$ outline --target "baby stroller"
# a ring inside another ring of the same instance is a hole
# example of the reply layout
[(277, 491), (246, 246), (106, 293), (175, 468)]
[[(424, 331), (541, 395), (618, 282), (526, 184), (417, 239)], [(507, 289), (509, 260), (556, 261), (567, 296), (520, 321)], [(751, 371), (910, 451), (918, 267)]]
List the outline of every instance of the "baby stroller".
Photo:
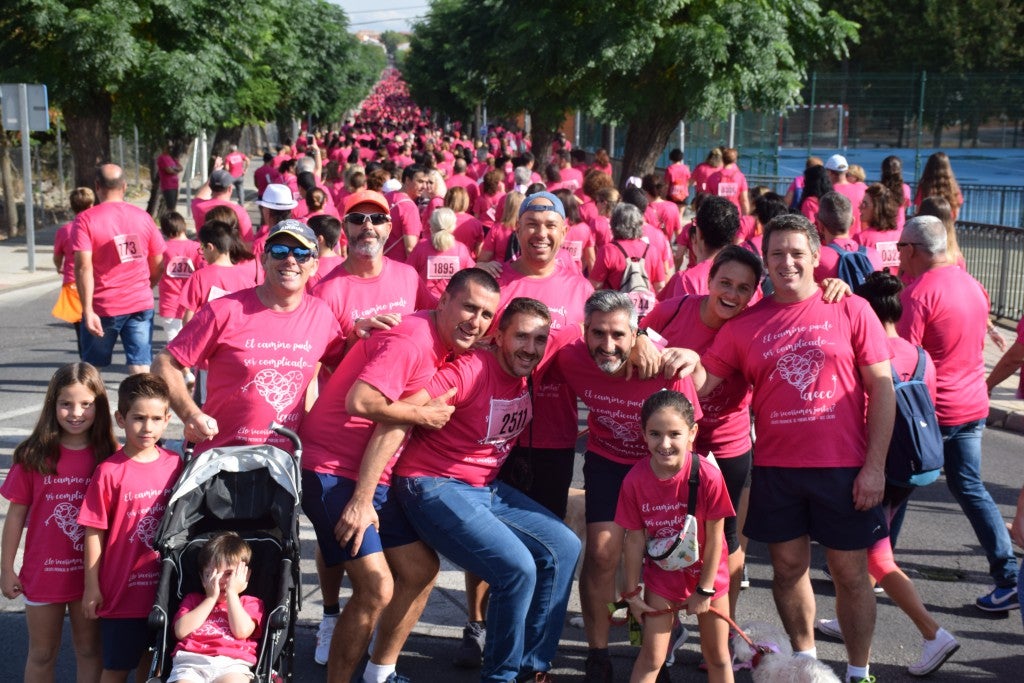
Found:
[(203, 591), (198, 564), (199, 549), (218, 531), (235, 531), (252, 547), (251, 576), (245, 593), (262, 599), (265, 608), (254, 674), (256, 683), (269, 683), (292, 679), (293, 672), (295, 623), (300, 607), (300, 588), (298, 510), (301, 499), (299, 468), (301, 445), (297, 434), (274, 423), (270, 429), (292, 441), (295, 457), (271, 445), (231, 447), (208, 450), (188, 462), (172, 494), (153, 544), (161, 555), (161, 574), (155, 603), (147, 622), (156, 635), (149, 683), (166, 680), (171, 670), (171, 654), (176, 643), (173, 633), (173, 618), (186, 594)]

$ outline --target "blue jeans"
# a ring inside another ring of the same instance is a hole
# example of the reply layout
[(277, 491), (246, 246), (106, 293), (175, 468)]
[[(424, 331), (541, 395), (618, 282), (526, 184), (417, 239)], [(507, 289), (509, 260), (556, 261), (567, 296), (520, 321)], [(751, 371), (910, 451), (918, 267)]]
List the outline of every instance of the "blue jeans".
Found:
[(475, 487), (455, 479), (424, 477), (395, 477), (391, 487), (423, 541), (457, 565), (478, 575), (491, 585), (487, 616), (487, 634), (481, 680), (508, 682), (523, 672), (547, 671), (555, 654), (562, 630), (575, 568), (581, 549), (581, 542), (569, 528), (543, 507), (507, 484), (497, 481), (486, 487)]
[(1016, 583), (1017, 563), (1003, 518), (986, 488), (981, 476), (981, 444), (985, 423), (984, 419), (959, 425), (940, 427), (944, 443), (944, 468), (948, 487), (972, 526), (989, 562), (991, 576), (998, 587), (1013, 587)]
[(81, 352), (81, 360), (100, 368), (108, 367), (112, 361), (113, 349), (119, 336), (125, 351), (127, 365), (150, 365), (152, 361), (152, 353), (153, 309), (148, 309), (140, 312), (100, 318), (104, 333), (104, 337), (95, 337), (83, 324), (80, 329)]

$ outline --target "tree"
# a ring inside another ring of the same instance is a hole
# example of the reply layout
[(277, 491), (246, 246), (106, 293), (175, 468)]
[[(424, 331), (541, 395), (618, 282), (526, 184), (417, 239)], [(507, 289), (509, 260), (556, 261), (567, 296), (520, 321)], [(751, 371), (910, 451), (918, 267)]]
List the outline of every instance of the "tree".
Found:
[[(818, 54), (844, 55), (847, 43), (856, 37), (855, 25), (834, 12), (822, 12), (814, 0), (731, 2), (724, 0), (564, 0), (558, 3), (532, 3), (498, 0), (471, 3), (460, 0), (436, 1), (424, 22), (415, 26), (408, 77), (416, 98), (422, 95), (438, 107), (450, 103), (466, 108), (484, 95), (505, 111), (528, 109), (542, 132), (552, 132), (570, 107), (586, 108), (627, 127), (624, 175), (649, 173), (679, 121), (691, 117), (717, 117), (745, 107), (775, 109), (796, 102), (809, 59)], [(428, 55), (436, 63), (423, 64)]]

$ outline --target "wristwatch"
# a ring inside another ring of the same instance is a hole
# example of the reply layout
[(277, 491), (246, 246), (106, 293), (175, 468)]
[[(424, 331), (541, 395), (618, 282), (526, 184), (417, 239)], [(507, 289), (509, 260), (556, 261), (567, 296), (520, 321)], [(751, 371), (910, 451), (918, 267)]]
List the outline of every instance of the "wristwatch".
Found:
[(698, 586), (695, 590), (696, 593), (702, 596), (709, 597), (714, 597), (717, 592), (713, 589), (708, 589)]

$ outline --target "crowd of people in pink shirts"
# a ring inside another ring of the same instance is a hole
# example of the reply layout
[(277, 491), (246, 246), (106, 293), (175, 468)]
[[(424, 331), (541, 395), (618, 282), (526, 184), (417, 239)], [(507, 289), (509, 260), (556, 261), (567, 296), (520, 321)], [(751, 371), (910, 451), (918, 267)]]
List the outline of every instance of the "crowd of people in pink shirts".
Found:
[[(749, 582), (744, 553), (748, 536), (771, 546), (777, 608), (796, 654), (815, 659), (814, 630), (847, 643), (846, 681), (874, 681), (868, 670), (874, 621), (873, 582), (886, 590), (922, 633), (922, 653), (908, 668), (916, 676), (934, 672), (959, 648), (892, 557), (911, 488), (886, 480), (885, 461), (896, 410), (893, 384), (912, 375), (921, 359), (944, 449), (946, 479), (988, 558), (995, 587), (975, 601), (979, 609), (996, 612), (1018, 608), (1017, 568), (1008, 533), (980, 476), (981, 436), (990, 389), (1020, 366), (1020, 338), (986, 382), (982, 352), (986, 334), (1003, 343), (988, 317), (987, 293), (968, 273), (953, 226), (963, 200), (945, 154), (933, 154), (912, 197), (897, 156), (885, 159), (875, 184), (841, 155), (812, 159), (784, 196), (748, 186), (735, 148), (715, 149), (691, 173), (677, 149), (664, 172), (619, 179), (605, 149), (589, 155), (560, 134), (541, 156), (521, 129), (494, 125), (480, 139), (458, 124), (443, 130), (412, 99), (398, 71), (389, 69), (352, 119), (334, 130), (311, 130), (267, 153), (254, 172), (259, 220), (246, 211), (244, 185), (249, 159), (235, 149), (215, 165), (190, 206), (195, 238), (177, 207), (177, 182), (160, 180), (168, 206), (157, 229), (125, 212), (121, 169), (102, 166), (97, 185), (102, 204), (79, 190), (71, 197), (80, 216), (60, 233), (54, 256), (64, 272), (61, 313), (80, 295), (82, 358), (104, 368), (120, 335), (134, 371), (158, 374), (196, 452), (229, 445), (287, 444), (266, 426), (275, 420), (303, 438), (303, 509), (313, 524), (323, 612), (314, 655), (333, 682), (350, 681), (369, 652), (361, 680), (372, 683), (407, 681), (396, 669), (403, 645), (427, 602), (442, 554), (465, 570), (468, 619), (452, 663), (481, 670), (481, 681), (549, 681), (578, 560), (588, 682), (611, 683), (609, 603), (618, 603), (643, 625), (644, 641), (630, 680), (656, 681), (686, 636), (680, 616), (696, 614), (709, 679), (733, 681), (728, 625)], [(837, 594), (837, 618), (815, 621), (808, 571), (811, 540), (825, 546)], [(571, 505), (580, 404), (588, 408), (581, 538), (562, 523)], [(151, 358), (152, 292), (156, 281), (166, 348)], [(14, 564), (4, 543), (5, 595)], [(181, 171), (165, 153), (160, 178)], [(347, 573), (353, 594), (342, 604), (339, 587)], [(684, 553), (689, 534), (701, 558)]]

